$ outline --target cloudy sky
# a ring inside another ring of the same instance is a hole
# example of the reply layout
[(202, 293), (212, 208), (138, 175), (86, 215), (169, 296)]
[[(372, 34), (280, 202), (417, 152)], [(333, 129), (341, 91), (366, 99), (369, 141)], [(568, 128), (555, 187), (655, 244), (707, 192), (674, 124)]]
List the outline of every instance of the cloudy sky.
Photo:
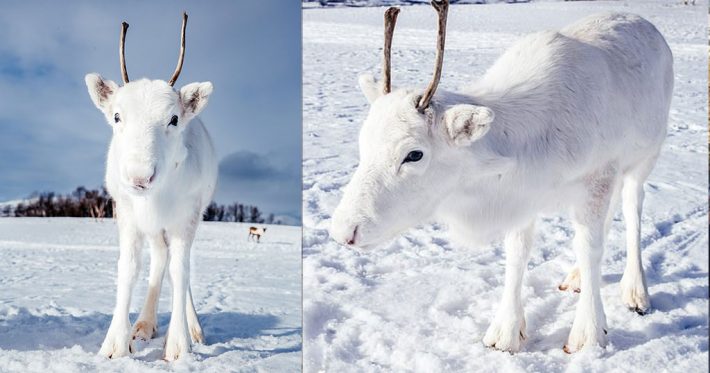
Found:
[(144, 77), (167, 80), (174, 70), (177, 59), (182, 10), (188, 11), (185, 64), (176, 87), (197, 81), (211, 81), (216, 87), (207, 107), (201, 116), (213, 138), (220, 163), (219, 187), (214, 199), (222, 203), (237, 201), (258, 206), (265, 211), (301, 218), (301, 10), (299, 1), (219, 1), (212, 2), (156, 1), (147, 2), (31, 1), (21, 2), (0, 0), (0, 36), (0, 150), (0, 201), (26, 197), (34, 191), (69, 192), (79, 185), (94, 187), (102, 185), (106, 149), (111, 135), (110, 128), (90, 100), (84, 82), (85, 73), (96, 72), (111, 80), (120, 81), (118, 58), (118, 39), (121, 21), (126, 20), (130, 25), (126, 41), (127, 69), (132, 80)]

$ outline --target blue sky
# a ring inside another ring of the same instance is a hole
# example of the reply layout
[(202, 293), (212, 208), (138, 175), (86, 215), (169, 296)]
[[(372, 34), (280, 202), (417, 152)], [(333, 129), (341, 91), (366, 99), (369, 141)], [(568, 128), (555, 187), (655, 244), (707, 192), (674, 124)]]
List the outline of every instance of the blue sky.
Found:
[(0, 26), (0, 126), (0, 201), (26, 197), (34, 191), (68, 192), (78, 185), (96, 187), (102, 184), (106, 149), (112, 132), (90, 100), (83, 80), (85, 73), (94, 72), (119, 82), (118, 39), (121, 21), (126, 20), (130, 25), (126, 41), (127, 69), (132, 80), (143, 77), (168, 80), (174, 69), (178, 53), (181, 12), (185, 9), (189, 14), (184, 69), (175, 87), (196, 81), (212, 81), (216, 89), (201, 116), (212, 136), (220, 163), (220, 180), (215, 199), (222, 203), (237, 201), (260, 206), (264, 211), (301, 217), (301, 4), (297, 1), (189, 1), (118, 2), (76, 1), (1, 1)]

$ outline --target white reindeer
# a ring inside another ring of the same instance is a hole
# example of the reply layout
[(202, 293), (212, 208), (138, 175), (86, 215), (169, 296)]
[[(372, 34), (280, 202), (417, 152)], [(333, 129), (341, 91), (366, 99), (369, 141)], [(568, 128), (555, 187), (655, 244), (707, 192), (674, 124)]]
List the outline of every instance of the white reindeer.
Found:
[[(120, 63), (124, 86), (120, 86), (95, 74), (88, 74), (85, 79), (91, 99), (104, 114), (113, 130), (113, 136), (109, 147), (105, 181), (108, 190), (115, 201), (120, 242), (118, 266), (116, 304), (112, 320), (99, 354), (111, 358), (123, 357), (133, 351), (132, 339), (139, 338), (146, 340), (155, 336), (157, 331), (157, 303), (167, 263), (172, 286), (172, 312), (165, 343), (164, 360), (175, 360), (190, 351), (191, 342), (202, 343), (204, 339), (192, 299), (189, 280), (190, 248), (204, 209), (211, 200), (217, 179), (217, 165), (211, 140), (205, 127), (197, 116), (205, 107), (213, 88), (210, 82), (188, 84), (178, 91), (172, 88), (181, 71), (184, 58), (185, 34), (187, 14), (183, 14), (180, 54), (176, 70), (169, 81), (143, 79), (129, 83), (124, 56), (125, 34), (129, 24), (122, 23), (120, 43)], [(145, 240), (151, 247), (151, 257), (148, 292), (144, 307), (132, 329), (129, 319), (131, 293), (140, 268), (141, 249)]]
[(621, 193), (627, 232), (627, 263), (621, 282), (622, 301), (631, 309), (644, 314), (650, 307), (639, 245), (644, 182), (655, 163), (665, 137), (673, 84), (672, 55), (663, 37), (652, 24), (635, 15), (614, 13), (589, 16), (557, 32), (546, 31), (525, 37), (504, 53), (479, 81), (473, 82), (466, 94), (436, 91), (442, 68), (448, 2), (432, 2), (440, 17), (435, 75), (423, 94), (417, 89), (390, 90), (389, 52), (398, 9), (389, 9), (385, 14), (384, 82), (378, 85), (371, 76), (360, 77), (360, 87), (372, 106), (359, 137), (360, 163), (332, 217), (331, 236), (342, 244), (369, 248), (431, 218), (448, 223), (454, 236), (475, 243), (505, 233), (506, 271), (503, 295), (498, 311), (483, 340), (485, 345), (512, 352), (518, 351), (526, 334), (521, 288), (533, 237), (535, 216), (546, 211), (569, 209), (575, 231), (573, 246), (578, 264), (561, 288), (581, 289), (575, 318), (564, 350), (569, 353), (586, 346), (605, 345), (607, 325), (600, 292), (600, 263), (616, 197)]

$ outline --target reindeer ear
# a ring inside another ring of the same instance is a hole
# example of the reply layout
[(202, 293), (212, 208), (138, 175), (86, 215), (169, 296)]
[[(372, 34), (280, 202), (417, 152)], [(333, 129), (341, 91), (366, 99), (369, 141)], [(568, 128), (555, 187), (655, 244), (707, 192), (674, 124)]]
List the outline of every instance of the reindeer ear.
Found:
[(183, 118), (189, 120), (200, 113), (206, 106), (209, 98), (213, 90), (213, 86), (211, 82), (203, 82), (199, 83), (192, 83), (185, 86), (180, 89), (180, 99), (182, 106)]
[(359, 76), (358, 81), (361, 90), (367, 99), (370, 104), (371, 104), (378, 98), (383, 94), (382, 85), (381, 83), (375, 81), (375, 78), (370, 74), (364, 74)]
[(467, 146), (484, 136), (488, 131), (495, 117), (494, 113), (490, 108), (483, 106), (460, 104), (451, 107), (445, 111), (443, 120), (450, 139), (456, 146)]
[(98, 74), (94, 73), (90, 73), (85, 76), (85, 82), (87, 86), (90, 97), (97, 108), (103, 112), (109, 114), (107, 111), (110, 107), (110, 103), (114, 95), (118, 89), (118, 85), (114, 82), (110, 80), (106, 80)]

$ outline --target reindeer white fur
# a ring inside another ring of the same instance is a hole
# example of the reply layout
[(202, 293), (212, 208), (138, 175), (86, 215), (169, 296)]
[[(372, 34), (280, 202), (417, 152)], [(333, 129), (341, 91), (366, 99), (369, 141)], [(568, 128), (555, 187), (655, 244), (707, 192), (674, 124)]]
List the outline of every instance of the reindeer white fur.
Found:
[[(505, 286), (499, 308), (483, 340), (485, 345), (508, 351), (518, 351), (526, 335), (521, 286), (533, 238), (535, 217), (543, 212), (569, 210), (575, 231), (573, 245), (578, 265), (559, 288), (581, 289), (577, 311), (564, 351), (573, 352), (587, 346), (605, 345), (607, 326), (600, 291), (601, 264), (604, 242), (619, 193), (623, 199), (623, 213), (626, 224), (627, 264), (621, 282), (622, 300), (629, 308), (643, 314), (650, 306), (639, 244), (644, 182), (654, 165), (665, 137), (673, 86), (672, 55), (662, 35), (648, 21), (631, 14), (612, 13), (589, 16), (557, 32), (542, 32), (525, 37), (504, 53), (479, 81), (473, 82), (465, 94), (438, 92), (430, 103), (416, 109), (421, 103), (421, 90), (409, 89), (388, 90), (388, 59), (385, 55), (385, 84), (376, 83), (370, 75), (360, 78), (361, 89), (372, 105), (359, 137), (360, 163), (332, 217), (331, 236), (342, 244), (367, 248), (391, 238), (410, 227), (432, 219), (447, 222), (455, 236), (471, 243), (486, 241), (504, 233), (506, 260)], [(443, 37), (439, 42), (443, 56)]]
[[(183, 47), (177, 70), (170, 81), (141, 79), (129, 83), (122, 51), (127, 23), (124, 25), (121, 41), (121, 65), (125, 84), (121, 86), (96, 74), (88, 74), (85, 79), (92, 101), (104, 114), (113, 131), (106, 167), (106, 187), (115, 201), (120, 247), (118, 267), (116, 305), (111, 323), (99, 354), (111, 358), (124, 356), (134, 351), (132, 344), (134, 338), (149, 339), (157, 333), (157, 303), (165, 270), (167, 264), (172, 286), (172, 311), (165, 344), (165, 360), (174, 360), (190, 351), (190, 342), (205, 342), (193, 303), (189, 282), (190, 251), (195, 232), (207, 204), (211, 201), (217, 178), (217, 164), (212, 144), (206, 129), (197, 116), (204, 108), (212, 91), (212, 83), (191, 83), (176, 91), (172, 86), (179, 74), (184, 52)], [(129, 311), (132, 290), (140, 269), (141, 250), (145, 240), (150, 244), (151, 256), (148, 292), (145, 304), (132, 329), (130, 324)], [(184, 14), (183, 25), (183, 45), (186, 18)]]

